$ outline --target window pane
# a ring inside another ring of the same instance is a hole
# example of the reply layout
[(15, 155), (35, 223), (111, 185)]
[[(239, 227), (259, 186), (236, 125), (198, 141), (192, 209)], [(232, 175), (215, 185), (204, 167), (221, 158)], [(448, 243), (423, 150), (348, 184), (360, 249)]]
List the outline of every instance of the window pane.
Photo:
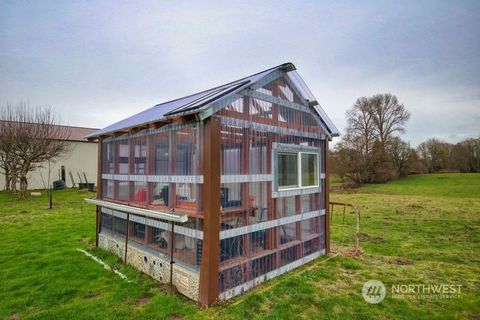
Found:
[(297, 154), (279, 153), (278, 156), (278, 185), (281, 189), (281, 187), (294, 187), (298, 186), (298, 169)]
[(124, 143), (120, 143), (118, 151), (119, 172), (121, 174), (128, 174), (129, 172), (129, 146), (128, 142), (122, 142)]
[(302, 186), (313, 186), (318, 185), (318, 177), (317, 154), (312, 154), (302, 153), (301, 156), (302, 183)]

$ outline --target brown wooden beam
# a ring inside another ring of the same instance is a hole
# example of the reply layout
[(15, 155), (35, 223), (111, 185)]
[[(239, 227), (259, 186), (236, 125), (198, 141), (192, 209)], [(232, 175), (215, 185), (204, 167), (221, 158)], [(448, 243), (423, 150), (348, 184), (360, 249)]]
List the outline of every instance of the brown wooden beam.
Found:
[(219, 293), (219, 267), (220, 241), (219, 237), (220, 229), (220, 120), (215, 117), (211, 117), (205, 120), (204, 131), (203, 148), (204, 152), (203, 167), (204, 180), (203, 187), (204, 220), (203, 229), (204, 236), (203, 241), (202, 258), (200, 274), (199, 302), (207, 306), (211, 305), (217, 300)]
[[(98, 142), (97, 169), (97, 191), (96, 195), (97, 199), (101, 199), (102, 197), (102, 178), (101, 178), (103, 170), (103, 161), (102, 146), (102, 142), (100, 139)], [(100, 219), (101, 215), (100, 207), (97, 204), (96, 209), (96, 247), (98, 247), (99, 240), (99, 236), (101, 221)]]
[(328, 140), (324, 140), (324, 150), (323, 155), (325, 171), (324, 189), (325, 203), (325, 245), (326, 253), (330, 253), (330, 229), (329, 206), (329, 169), (330, 165), (328, 162)]

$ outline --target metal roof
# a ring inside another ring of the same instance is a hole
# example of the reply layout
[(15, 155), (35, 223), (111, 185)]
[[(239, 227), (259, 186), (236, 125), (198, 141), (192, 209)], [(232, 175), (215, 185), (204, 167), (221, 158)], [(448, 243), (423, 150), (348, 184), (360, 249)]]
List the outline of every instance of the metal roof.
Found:
[(283, 70), (298, 88), (304, 99), (308, 100), (311, 105), (315, 105), (315, 110), (326, 123), (331, 136), (338, 136), (339, 132), (328, 118), (316, 101), (316, 99), (295, 70), (295, 66), (291, 63), (286, 63), (281, 65), (265, 70), (255, 74), (226, 84), (191, 95), (156, 105), (148, 109), (129, 117), (88, 135), (84, 138), (94, 138), (120, 131), (125, 131), (132, 128), (177, 117), (182, 115), (196, 113), (205, 107), (214, 102), (231, 95), (237, 93), (261, 79), (269, 74), (278, 70)]
[[(64, 128), (65, 132), (65, 140), (67, 141), (78, 142), (88, 142), (87, 137), (100, 130), (97, 128), (90, 128), (74, 126), (60, 125), (52, 125), (56, 127)], [(22, 123), (22, 125), (30, 125), (34, 126), (39, 124), (31, 123)], [(0, 120), (0, 125), (2, 125), (2, 123), (6, 123), (6, 121), (4, 120)]]

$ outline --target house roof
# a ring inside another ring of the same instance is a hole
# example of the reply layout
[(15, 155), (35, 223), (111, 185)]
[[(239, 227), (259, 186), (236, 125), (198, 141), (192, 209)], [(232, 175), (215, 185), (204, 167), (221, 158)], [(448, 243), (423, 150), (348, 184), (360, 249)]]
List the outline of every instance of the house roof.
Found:
[[(68, 136), (65, 140), (67, 141), (84, 142), (88, 142), (86, 136), (90, 135), (95, 132), (99, 130), (98, 128), (91, 128), (72, 126), (55, 125), (56, 127), (60, 127), (64, 128), (68, 130), (68, 134), (65, 135)], [(0, 125), (2, 124), (1, 123), (6, 121), (4, 121), (0, 120)]]
[(246, 88), (273, 72), (280, 70), (284, 70), (298, 88), (300, 92), (303, 96), (320, 116), (326, 125), (331, 136), (338, 136), (339, 132), (319, 105), (315, 98), (296, 71), (295, 66), (291, 63), (285, 63), (283, 64), (231, 82), (220, 86), (187, 96), (159, 104), (113, 124), (102, 129), (86, 135), (85, 138), (95, 138), (121, 131), (125, 131), (134, 128), (152, 123), (164, 121), (184, 115), (198, 113), (207, 106), (213, 103), (236, 93)]
[(98, 128), (91, 128), (72, 126), (61, 126), (68, 129), (70, 133), (70, 137), (67, 139), (70, 141), (88, 142), (87, 138), (85, 137), (99, 130)]

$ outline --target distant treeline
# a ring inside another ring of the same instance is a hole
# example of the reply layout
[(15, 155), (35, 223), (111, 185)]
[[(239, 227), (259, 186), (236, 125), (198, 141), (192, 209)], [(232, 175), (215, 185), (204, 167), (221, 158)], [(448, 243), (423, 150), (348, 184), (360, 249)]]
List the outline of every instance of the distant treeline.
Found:
[(396, 97), (390, 94), (379, 94), (371, 97), (360, 97), (347, 112), (347, 129), (341, 140), (330, 154), (330, 162), (332, 171), (342, 179), (358, 184), (365, 183), (383, 183), (410, 174), (444, 172), (480, 172), (480, 138), (470, 138), (455, 144), (449, 143), (433, 138), (422, 143), (415, 149), (399, 137), (405, 130), (405, 125), (410, 116), (404, 105), (399, 103)]

